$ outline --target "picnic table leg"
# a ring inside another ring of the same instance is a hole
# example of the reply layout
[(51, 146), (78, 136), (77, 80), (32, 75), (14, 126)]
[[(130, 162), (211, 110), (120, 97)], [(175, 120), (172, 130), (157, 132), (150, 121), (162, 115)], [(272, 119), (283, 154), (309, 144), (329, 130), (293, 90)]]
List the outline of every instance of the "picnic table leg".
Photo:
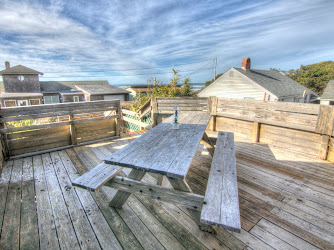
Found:
[(215, 148), (214, 145), (215, 144), (211, 141), (206, 132), (204, 134), (201, 142), (202, 142), (208, 151), (211, 156), (213, 157)]
[(163, 186), (164, 178), (164, 176), (159, 174), (158, 177), (157, 181), (157, 185), (162, 186)]
[[(131, 193), (126, 192), (122, 191), (117, 191), (117, 192), (111, 201), (110, 200), (109, 206), (119, 208), (121, 208), (124, 204), (131, 194)], [(134, 169), (129, 173), (128, 178), (140, 181), (144, 176), (146, 172), (144, 171), (136, 170)]]
[[(217, 229), (212, 226), (201, 223), (200, 220), (201, 212), (199, 211), (187, 208), (188, 211), (193, 219), (197, 224), (200, 230), (211, 233), (217, 234)], [(192, 192), (191, 189), (185, 180), (176, 179), (174, 178), (168, 177), (168, 179), (171, 184), (175, 190), (180, 190), (186, 192)]]

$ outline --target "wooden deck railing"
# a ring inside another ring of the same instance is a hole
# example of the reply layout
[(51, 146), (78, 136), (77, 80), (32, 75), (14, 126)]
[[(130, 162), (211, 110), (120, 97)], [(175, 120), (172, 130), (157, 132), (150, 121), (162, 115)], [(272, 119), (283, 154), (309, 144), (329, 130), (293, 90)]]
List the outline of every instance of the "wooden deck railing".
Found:
[[(209, 97), (211, 98), (158, 98), (152, 101), (152, 116), (157, 124), (162, 121), (161, 114), (169, 114), (173, 113), (173, 108), (175, 104), (179, 104), (181, 111), (204, 112), (209, 112), (212, 116), (208, 129), (214, 131), (227, 131), (234, 132), (236, 136), (255, 143), (259, 142), (278, 147), (313, 156), (334, 161), (334, 140), (333, 136), (334, 112), (334, 108), (330, 106), (323, 107), (322, 105), (314, 104), (275, 102)], [(320, 126), (322, 126), (323, 130), (319, 130)]]
[[(73, 103), (67, 103), (21, 107), (7, 108), (0, 111), (0, 120), (1, 126), (0, 130), (6, 150), (5, 155), (6, 158), (18, 155), (25, 155), (30, 153), (69, 147), (75, 145), (108, 138), (112, 136), (119, 136), (120, 103), (118, 99), (111, 101), (100, 101)], [(26, 121), (34, 122), (35, 124), (23, 126)]]
[[(179, 104), (180, 112), (209, 112), (212, 116), (208, 129), (214, 131), (225, 131), (234, 132), (236, 136), (256, 143), (259, 142), (317, 157), (334, 161), (334, 107), (315, 104), (272, 102), (221, 98), (214, 97), (206, 98), (181, 98), (152, 98), (140, 112), (130, 113), (137, 117), (150, 112), (153, 126), (160, 123), (164, 117), (173, 113), (174, 105)], [(0, 128), (2, 139), (2, 151), (5, 157), (20, 155), (37, 151), (50, 150), (55, 148), (66, 147), (112, 136), (119, 135), (121, 112), (119, 101), (101, 101), (95, 102), (75, 103), (14, 108), (1, 109)], [(9, 127), (9, 122), (40, 118), (61, 117), (67, 116), (67, 119), (45, 124), (39, 124), (22, 127)], [(145, 124), (140, 124), (143, 128)]]

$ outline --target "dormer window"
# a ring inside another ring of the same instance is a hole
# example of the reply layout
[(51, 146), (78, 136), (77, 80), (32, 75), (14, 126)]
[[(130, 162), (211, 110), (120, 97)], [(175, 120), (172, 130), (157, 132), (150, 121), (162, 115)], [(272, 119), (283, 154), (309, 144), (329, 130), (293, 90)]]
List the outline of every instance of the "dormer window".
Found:
[(18, 80), (21, 81), (25, 80), (24, 79), (24, 76), (18, 76)]

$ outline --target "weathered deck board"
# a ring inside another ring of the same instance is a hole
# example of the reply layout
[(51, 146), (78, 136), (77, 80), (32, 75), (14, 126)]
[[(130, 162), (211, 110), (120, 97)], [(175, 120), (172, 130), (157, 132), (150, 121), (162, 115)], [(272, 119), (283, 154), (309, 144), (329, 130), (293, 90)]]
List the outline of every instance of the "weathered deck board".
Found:
[(43, 154), (42, 159), (45, 173), (45, 177), (48, 189), (49, 196), (57, 230), (57, 234), (59, 241), (60, 247), (63, 249), (80, 249), (80, 246), (76, 236), (75, 231), (73, 227), (71, 219), (68, 212), (67, 205), (65, 201), (54, 170), (51, 158), (49, 154)]
[[(152, 203), (148, 199), (132, 195), (122, 209), (108, 207), (108, 202), (115, 193), (114, 189), (103, 187), (100, 191), (93, 193), (80, 189), (66, 188), (70, 181), (97, 165), (103, 159), (128, 144), (135, 138), (131, 136), (88, 146), (82, 146), (49, 154), (45, 154), (7, 162), (0, 177), (0, 220), (1, 232), (0, 239), (1, 249), (18, 248), (27, 249), (38, 248), (43, 249), (76, 248), (89, 246), (78, 241), (79, 236), (76, 228), (80, 225), (87, 225), (87, 230), (94, 234), (95, 248), (112, 249), (182, 249), (186, 248), (233, 249), (320, 249), (334, 249), (334, 206), (332, 201), (334, 196), (334, 164), (322, 161), (276, 147), (260, 144), (252, 144), (240, 138), (235, 141), (242, 233), (236, 233), (219, 229), (219, 235), (212, 235), (199, 230), (196, 223), (192, 220), (186, 208), (163, 202)], [(201, 144), (191, 164), (186, 180), (192, 190), (204, 194), (211, 163), (211, 157)], [(155, 176), (147, 175), (142, 180), (152, 185), (156, 181)], [(167, 179), (163, 186), (169, 186)], [(124, 169), (124, 173), (129, 173), (128, 169)], [(86, 222), (82, 224), (82, 215)], [(78, 218), (79, 222), (72, 219)]]
[(22, 159), (17, 159), (19, 160), (14, 160), (12, 173), (9, 185), (5, 211), (1, 233), (0, 245), (0, 249), (19, 249), (20, 222), (21, 200), (21, 195), (22, 163)]
[(33, 164), (35, 184), (35, 190), (38, 221), (39, 235), (40, 249), (60, 249), (57, 234), (56, 227), (50, 200), (49, 198), (48, 189), (45, 177), (42, 159), (41, 155), (33, 156)]

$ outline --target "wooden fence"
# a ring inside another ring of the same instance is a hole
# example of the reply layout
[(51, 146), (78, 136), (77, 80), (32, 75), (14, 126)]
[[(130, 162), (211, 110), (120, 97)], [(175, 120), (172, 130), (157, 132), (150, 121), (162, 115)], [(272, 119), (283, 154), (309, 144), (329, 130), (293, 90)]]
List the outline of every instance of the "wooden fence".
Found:
[[(179, 104), (180, 112), (208, 112), (213, 116), (208, 126), (208, 130), (234, 132), (236, 136), (254, 143), (259, 142), (294, 151), (334, 162), (334, 107), (315, 104), (273, 102), (220, 98), (215, 97), (203, 98), (154, 98), (145, 104), (139, 112), (123, 111), (130, 113), (140, 119), (144, 115), (151, 114), (153, 126), (160, 123), (164, 117), (173, 113), (175, 104)], [(121, 112), (119, 101), (98, 101), (97, 102), (69, 103), (26, 107), (8, 108), (0, 111), (0, 130), (2, 138), (2, 150), (6, 158), (38, 151), (58, 149), (109, 137), (119, 135)], [(21, 127), (9, 127), (9, 122), (33, 119), (43, 119), (67, 116), (67, 118), (50, 123)], [(137, 122), (142, 128), (146, 125), (130, 118), (124, 118), (131, 122)]]
[(172, 114), (174, 111), (174, 107), (176, 103), (177, 105), (178, 103), (180, 112), (207, 112), (208, 108), (208, 99), (206, 98), (190, 97), (163, 97), (159, 98), (154, 98), (151, 100), (152, 118), (152, 124), (155, 125), (161, 122), (164, 116)]
[[(3, 142), (6, 148), (5, 153), (6, 158), (18, 155), (28, 155), (34, 152), (38, 152), (70, 147), (75, 145), (108, 138), (119, 135), (120, 117), (120, 104), (119, 100), (114, 100), (110, 101), (96, 101), (90, 102), (68, 103), (22, 107), (7, 108), (0, 111), (0, 120), (1, 126), (0, 131), (3, 137)], [(22, 125), (25, 121), (35, 121), (39, 124), (15, 127), (19, 121)], [(63, 119), (65, 115), (68, 119)], [(61, 117), (61, 119), (56, 118)]]
[(181, 111), (192, 112), (207, 112), (213, 115), (207, 129), (214, 131), (227, 131), (234, 132), (236, 136), (254, 143), (258, 142), (263, 143), (277, 147), (291, 150), (299, 153), (334, 161), (334, 139), (333, 137), (334, 111), (332, 106), (324, 106), (316, 104), (277, 102), (259, 101), (224, 98), (211, 97), (207, 98), (157, 98), (152, 101), (152, 117), (156, 124), (162, 122), (161, 114), (171, 114), (175, 104), (179, 104)]

